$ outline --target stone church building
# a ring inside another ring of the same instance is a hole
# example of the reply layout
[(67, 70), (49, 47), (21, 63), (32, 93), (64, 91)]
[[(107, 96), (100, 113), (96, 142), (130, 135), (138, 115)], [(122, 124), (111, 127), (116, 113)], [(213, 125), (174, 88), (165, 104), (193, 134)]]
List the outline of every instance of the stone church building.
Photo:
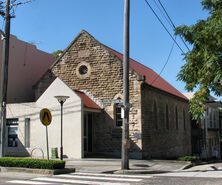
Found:
[[(122, 88), (123, 84), (122, 79), (123, 72), (122, 63), (122, 54), (106, 46), (98, 41), (86, 31), (81, 31), (80, 33), (57, 60), (40, 79), (34, 87), (35, 89), (36, 103), (45, 95), (45, 102), (50, 99), (50, 93), (54, 94), (58, 90), (65, 95), (65, 89), (70, 88), (75, 97), (79, 97), (82, 103), (81, 113), (82, 119), (67, 119), (65, 122), (70, 125), (76, 124), (75, 121), (79, 123), (80, 127), (70, 127), (70, 141), (75, 139), (76, 132), (80, 133), (78, 142), (73, 142), (73, 146), (82, 143), (80, 147), (81, 157), (93, 155), (94, 156), (120, 156), (121, 147), (122, 122), (120, 105), (122, 98)], [(130, 134), (130, 144), (129, 149), (131, 158), (175, 158), (179, 156), (189, 155), (191, 151), (191, 137), (190, 118), (188, 110), (188, 99), (171, 85), (151, 69), (130, 58), (130, 102), (133, 106), (130, 109), (130, 122), (129, 126)], [(8, 113), (8, 118), (16, 117), (16, 106), (20, 105), (10, 105), (12, 114)], [(71, 149), (71, 146), (64, 146), (64, 153), (66, 156), (66, 148)], [(74, 154), (72, 155), (67, 153), (67, 157), (76, 158)], [(24, 113), (20, 118), (28, 117)], [(64, 143), (69, 142), (65, 138)], [(20, 119), (22, 123), (25, 119)], [(31, 136), (33, 131), (31, 126)], [(36, 144), (35, 147), (41, 147)], [(33, 144), (31, 139), (30, 145)], [(33, 122), (31, 117), (30, 122)]]

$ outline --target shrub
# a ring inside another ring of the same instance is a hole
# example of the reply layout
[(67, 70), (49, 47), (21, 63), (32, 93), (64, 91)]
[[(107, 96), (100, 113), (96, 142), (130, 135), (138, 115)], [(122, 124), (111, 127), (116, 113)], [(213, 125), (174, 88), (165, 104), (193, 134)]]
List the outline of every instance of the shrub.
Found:
[(65, 161), (55, 160), (38, 159), (26, 158), (7, 157), (6, 157), (2, 157), (4, 158), (0, 158), (0, 166), (5, 167), (18, 167), (29, 168), (46, 169), (63, 169), (65, 166)]
[(179, 157), (178, 160), (185, 161), (191, 161), (192, 162), (200, 160), (199, 156), (181, 156), (183, 157)]

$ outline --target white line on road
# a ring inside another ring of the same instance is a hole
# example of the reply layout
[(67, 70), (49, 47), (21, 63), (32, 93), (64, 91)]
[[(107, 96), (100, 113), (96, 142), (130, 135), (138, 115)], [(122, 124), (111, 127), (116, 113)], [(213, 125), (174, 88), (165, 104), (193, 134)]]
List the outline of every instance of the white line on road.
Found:
[(88, 173), (77, 172), (69, 174), (72, 175), (80, 175), (95, 176), (96, 176), (113, 177), (111, 176), (116, 177), (121, 177), (136, 178), (149, 178), (153, 177), (149, 174), (150, 175), (127, 175), (115, 174), (111, 174), (95, 173)]
[(128, 183), (112, 183), (106, 182), (96, 181), (92, 181), (76, 180), (69, 179), (53, 178), (47, 178), (44, 177), (40, 178), (35, 178), (31, 180), (40, 181), (56, 182), (65, 183), (74, 183), (81, 184), (96, 185), (131, 185)]
[(138, 182), (143, 180), (141, 179), (129, 179), (123, 178), (107, 177), (92, 176), (76, 175), (59, 175), (59, 177), (69, 178), (84, 179), (100, 180), (109, 180), (116, 181), (120, 181), (127, 182), (125, 181), (132, 182)]
[(182, 171), (184, 172), (168, 173), (162, 174), (158, 174), (152, 175), (157, 177), (159, 176), (170, 177), (194, 177), (209, 178), (222, 178), (222, 171), (212, 171), (198, 172), (186, 171)]
[(11, 181), (7, 181), (7, 183), (22, 184), (29, 184), (32, 185), (30, 184), (35, 185), (47, 185), (52, 184), (54, 183), (40, 182), (25, 180), (13, 180)]

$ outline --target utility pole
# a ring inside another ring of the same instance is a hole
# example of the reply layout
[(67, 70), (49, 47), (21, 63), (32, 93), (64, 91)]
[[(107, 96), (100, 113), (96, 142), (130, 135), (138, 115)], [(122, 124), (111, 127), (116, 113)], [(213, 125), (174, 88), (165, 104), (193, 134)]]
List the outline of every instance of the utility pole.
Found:
[(10, 19), (12, 18), (10, 14), (10, 0), (7, 0), (6, 3), (5, 20), (5, 26), (3, 43), (2, 56), (0, 83), (0, 88), (1, 86), (0, 93), (0, 119), (1, 131), (0, 150), (0, 157), (4, 157), (5, 155), (5, 150), (6, 132), (5, 134), (6, 128), (6, 111), (7, 95), (8, 75), (8, 70), (9, 56), (9, 52), (10, 32)]
[(130, 107), (129, 100), (129, 42), (130, 14), (130, 0), (125, 0), (124, 7), (124, 44), (123, 49), (124, 47), (123, 64), (123, 100), (124, 116), (123, 120), (122, 139), (122, 170), (128, 170), (129, 168), (128, 150), (129, 148), (129, 111)]

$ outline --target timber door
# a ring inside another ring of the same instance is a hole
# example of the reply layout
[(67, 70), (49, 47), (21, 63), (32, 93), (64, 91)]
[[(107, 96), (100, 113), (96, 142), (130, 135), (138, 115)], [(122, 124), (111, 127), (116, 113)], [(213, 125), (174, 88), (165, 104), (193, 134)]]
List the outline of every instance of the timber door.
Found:
[(90, 153), (92, 153), (92, 113), (86, 112), (84, 114), (84, 156), (85, 156)]

